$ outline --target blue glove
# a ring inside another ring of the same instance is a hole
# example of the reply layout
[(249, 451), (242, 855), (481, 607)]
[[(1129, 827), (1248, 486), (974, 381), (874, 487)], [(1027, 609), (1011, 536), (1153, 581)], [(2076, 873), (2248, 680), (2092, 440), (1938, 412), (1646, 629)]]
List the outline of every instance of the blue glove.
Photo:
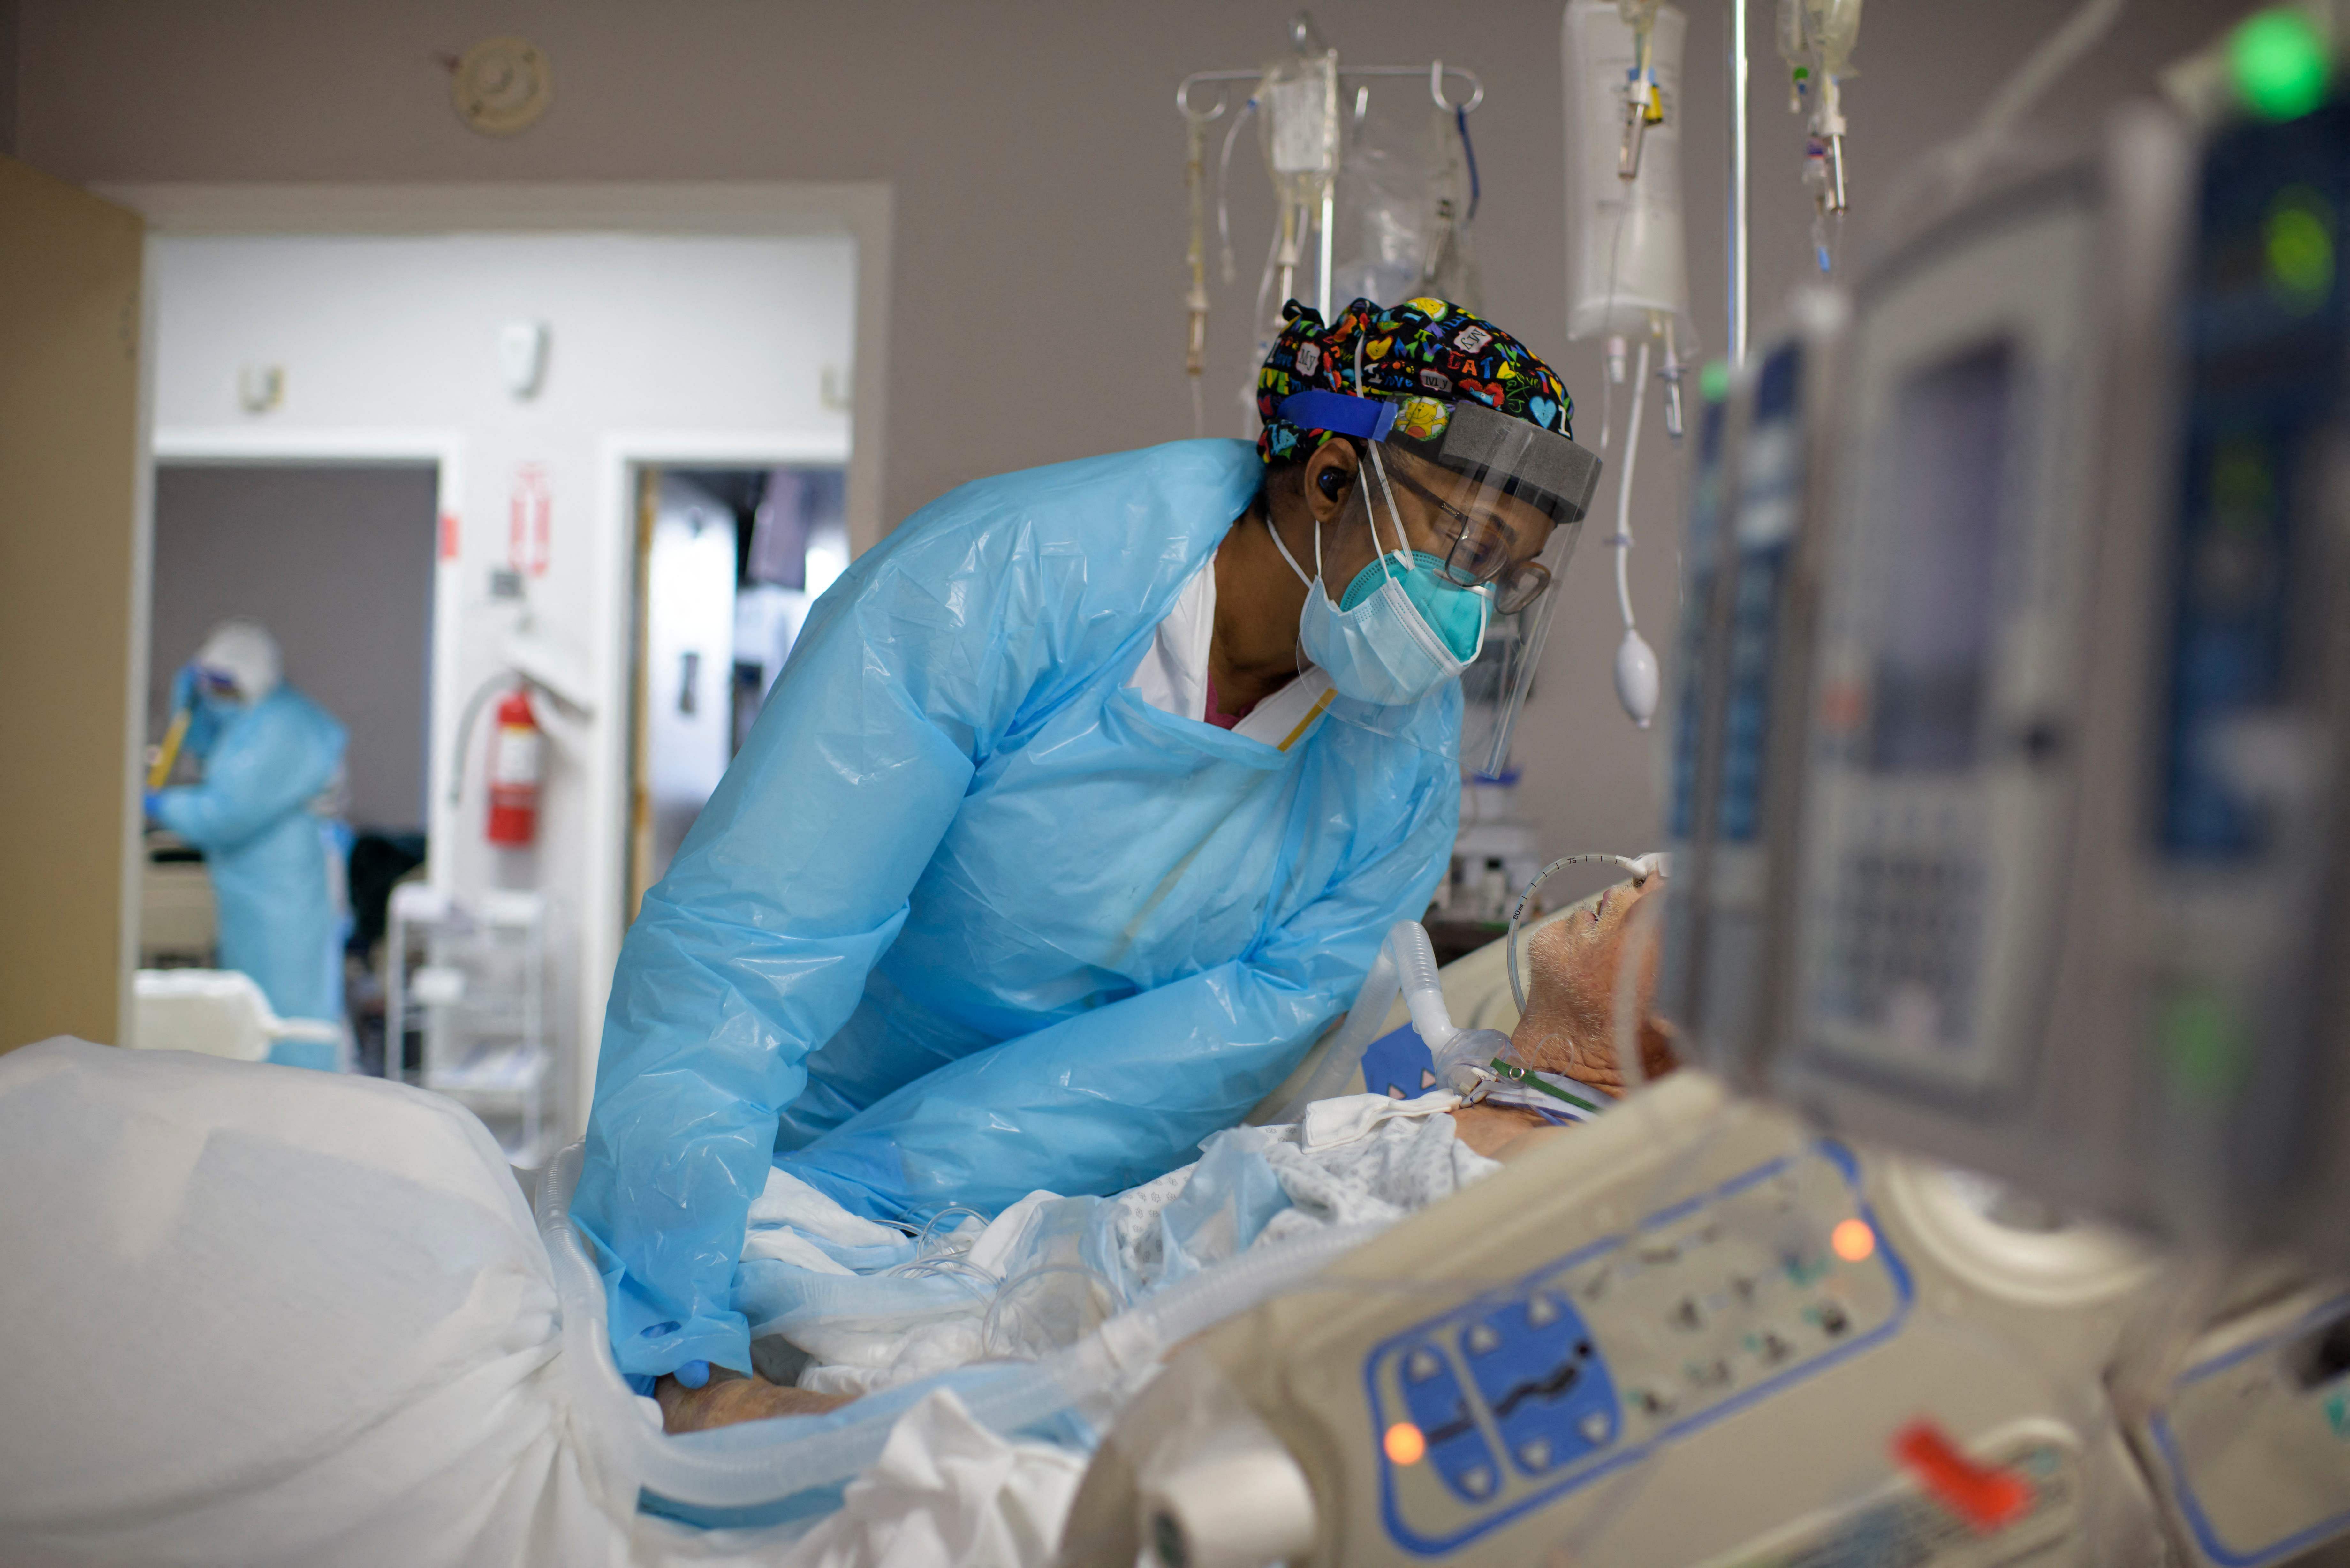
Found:
[(143, 806), (145, 817), (151, 822), (161, 821), (158, 806), (161, 799), (161, 792), (152, 789), (143, 792)]

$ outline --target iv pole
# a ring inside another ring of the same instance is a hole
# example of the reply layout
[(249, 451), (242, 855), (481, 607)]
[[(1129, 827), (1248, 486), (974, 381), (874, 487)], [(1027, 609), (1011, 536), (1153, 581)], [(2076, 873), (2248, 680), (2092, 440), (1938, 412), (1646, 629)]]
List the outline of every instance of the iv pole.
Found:
[(1747, 355), (1749, 279), (1749, 146), (1748, 122), (1749, 51), (1747, 0), (1729, 0), (1731, 38), (1729, 65), (1731, 157), (1727, 303), (1729, 359), (1733, 368), (1742, 364)]

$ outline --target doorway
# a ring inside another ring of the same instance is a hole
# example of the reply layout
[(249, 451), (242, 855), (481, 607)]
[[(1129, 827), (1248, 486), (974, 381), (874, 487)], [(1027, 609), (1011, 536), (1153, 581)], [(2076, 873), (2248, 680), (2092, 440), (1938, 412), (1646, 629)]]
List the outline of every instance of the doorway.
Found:
[[(434, 568), (442, 475), (434, 462), (165, 462), (155, 467), (153, 556), (145, 731), (151, 748), (159, 748), (172, 727), (173, 680), (213, 626), (235, 617), (258, 620), (278, 640), (286, 681), (341, 722), (348, 734), (341, 780), (319, 807), (344, 826), (337, 899), (348, 911), (345, 1008), (365, 1067), (380, 1071), (383, 1007), (373, 949), (382, 937), (390, 887), (425, 860)], [(202, 852), (159, 827), (145, 832), (140, 903), (140, 961), (143, 967), (213, 966), (217, 928)], [(179, 759), (174, 782), (192, 782), (202, 771), (195, 758)]]
[(837, 462), (777, 466), (640, 465), (635, 470), (636, 526), (633, 656), (627, 914), (632, 922), (646, 890), (659, 881), (754, 725), (813, 605), (849, 561), (845, 467)]

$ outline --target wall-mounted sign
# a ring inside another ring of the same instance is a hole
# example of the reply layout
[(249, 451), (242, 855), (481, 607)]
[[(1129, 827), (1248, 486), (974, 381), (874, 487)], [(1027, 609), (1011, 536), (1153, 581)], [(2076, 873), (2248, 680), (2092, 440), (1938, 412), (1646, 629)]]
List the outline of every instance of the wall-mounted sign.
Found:
[(517, 467), (510, 497), (508, 564), (515, 571), (532, 576), (543, 576), (547, 569), (550, 546), (552, 503), (551, 486), (544, 463), (525, 462)]

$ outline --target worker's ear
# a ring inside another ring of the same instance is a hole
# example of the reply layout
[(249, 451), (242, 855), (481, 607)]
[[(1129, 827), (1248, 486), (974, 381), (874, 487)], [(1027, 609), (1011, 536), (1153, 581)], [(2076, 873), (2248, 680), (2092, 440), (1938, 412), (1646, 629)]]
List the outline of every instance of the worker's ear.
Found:
[(1352, 493), (1359, 475), (1360, 457), (1353, 442), (1343, 440), (1331, 440), (1321, 446), (1305, 462), (1305, 495), (1316, 524), (1331, 521), (1342, 511)]

